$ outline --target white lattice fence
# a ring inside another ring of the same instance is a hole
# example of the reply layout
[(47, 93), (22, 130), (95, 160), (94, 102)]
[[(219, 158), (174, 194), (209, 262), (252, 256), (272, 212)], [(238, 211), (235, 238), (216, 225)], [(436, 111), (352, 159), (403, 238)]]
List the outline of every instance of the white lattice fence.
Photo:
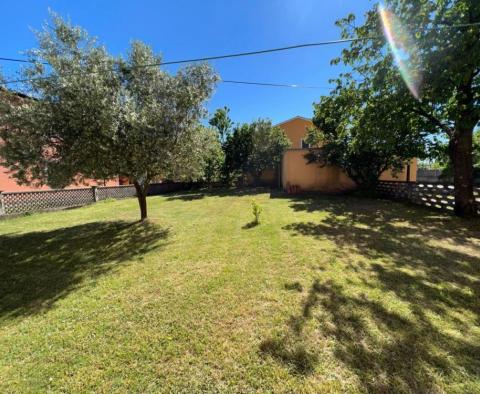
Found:
[(65, 208), (85, 205), (94, 202), (93, 188), (83, 188), (81, 189), (66, 189), (39, 191), (19, 192), (1, 193), (2, 205), (2, 210), (4, 214), (10, 214), (30, 212), (52, 209)]
[(96, 192), (97, 194), (97, 200), (104, 200), (110, 198), (116, 199), (120, 199), (132, 197), (136, 196), (135, 187), (130, 185), (123, 186), (103, 187), (98, 187)]
[[(414, 203), (428, 207), (450, 211), (454, 211), (454, 186), (450, 184), (438, 183), (414, 183), (391, 181), (381, 181), (377, 187), (377, 191), (383, 196), (402, 199), (406, 199)], [(474, 187), (474, 193), (477, 203), (477, 208), (480, 214), (480, 187)]]

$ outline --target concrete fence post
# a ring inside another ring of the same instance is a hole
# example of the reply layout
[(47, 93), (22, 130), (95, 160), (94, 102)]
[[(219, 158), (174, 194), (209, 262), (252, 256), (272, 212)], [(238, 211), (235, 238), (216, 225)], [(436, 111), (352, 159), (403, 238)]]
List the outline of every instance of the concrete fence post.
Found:
[(97, 191), (98, 187), (97, 186), (93, 186), (91, 187), (92, 189), (92, 194), (93, 202), (98, 202), (98, 189)]
[(5, 213), (4, 197), (2, 192), (0, 192), (0, 215), (4, 215)]

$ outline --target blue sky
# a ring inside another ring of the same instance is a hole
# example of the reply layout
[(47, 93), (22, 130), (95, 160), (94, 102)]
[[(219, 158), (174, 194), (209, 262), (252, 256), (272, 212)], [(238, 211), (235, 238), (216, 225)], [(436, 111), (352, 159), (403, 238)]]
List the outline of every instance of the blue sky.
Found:
[[(3, 1), (0, 29), (0, 57), (18, 57), (20, 51), (34, 47), (36, 43), (31, 28), (38, 29), (48, 17), (48, 7), (86, 29), (90, 34), (95, 36), (114, 54), (125, 54), (131, 40), (138, 39), (147, 43), (163, 55), (163, 60), (174, 60), (277, 47), (339, 38), (339, 29), (333, 25), (335, 21), (351, 12), (360, 17), (374, 4), (367, 0), (306, 0), (302, 1), (258, 0), (216, 1), (212, 0), (136, 1), (127, 0), (73, 1), (36, 0), (26, 1)], [(330, 66), (330, 60), (341, 52), (342, 45), (310, 48), (244, 58), (220, 60), (210, 62), (223, 79), (328, 86), (328, 79), (334, 77), (343, 69), (339, 66)], [(270, 118), (276, 123), (297, 115), (311, 117), (313, 104), (323, 94), (328, 94), (328, 89), (297, 89), (220, 84), (208, 105), (210, 111), (225, 105), (231, 107), (231, 116), (235, 122), (249, 121), (261, 117)], [(5, 73), (13, 71), (18, 65), (0, 62)], [(170, 66), (168, 70), (175, 71), (175, 66)]]

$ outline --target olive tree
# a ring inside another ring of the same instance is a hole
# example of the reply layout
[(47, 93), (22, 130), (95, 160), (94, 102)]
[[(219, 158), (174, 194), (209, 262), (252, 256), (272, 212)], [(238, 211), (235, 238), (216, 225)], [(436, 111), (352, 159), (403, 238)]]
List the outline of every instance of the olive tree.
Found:
[(51, 26), (37, 33), (39, 47), (28, 52), (33, 65), (23, 71), (26, 87), (34, 99), (26, 105), (9, 109), (2, 119), (2, 124), (6, 125), (1, 134), (4, 141), (0, 154), (20, 182), (47, 184), (61, 188), (81, 176), (96, 178), (108, 178), (119, 175), (127, 177), (132, 180), (136, 190), (142, 220), (147, 218), (146, 194), (152, 179), (196, 176), (203, 153), (199, 147), (205, 139), (199, 128), (199, 121), (205, 114), (204, 103), (211, 95), (217, 78), (209, 66), (204, 64), (189, 66), (172, 75), (160, 69), (161, 59), (148, 46), (140, 42), (133, 42), (126, 59), (113, 57), (83, 30), (53, 15)]

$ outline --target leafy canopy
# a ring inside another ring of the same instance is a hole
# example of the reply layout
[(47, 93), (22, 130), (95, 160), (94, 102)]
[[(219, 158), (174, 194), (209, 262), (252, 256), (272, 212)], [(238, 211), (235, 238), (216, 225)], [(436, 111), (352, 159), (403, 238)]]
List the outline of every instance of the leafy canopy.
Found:
[(225, 106), (225, 107), (217, 109), (212, 117), (209, 121), (209, 124), (213, 127), (218, 131), (219, 139), (223, 144), (231, 131), (233, 124), (232, 120), (229, 116), (230, 109)]
[(385, 92), (381, 97), (353, 83), (345, 87), (339, 86), (330, 96), (322, 97), (319, 103), (315, 104), (313, 122), (315, 127), (310, 130), (307, 135), (307, 141), (312, 147), (306, 156), (309, 162), (316, 162), (322, 166), (329, 165), (339, 166), (362, 188), (371, 188), (375, 186), (381, 174), (385, 171), (390, 169), (396, 172), (401, 170), (410, 159), (424, 155), (424, 147), (426, 143), (426, 134), (423, 122), (417, 116), (405, 117), (403, 109), (399, 104), (395, 94)]
[(290, 145), (290, 141), (285, 134), (284, 130), (277, 126), (273, 126), (270, 120), (260, 119), (251, 123), (250, 127), (252, 135), (252, 150), (248, 158), (247, 167), (251, 172), (255, 178), (259, 178), (263, 171), (274, 168), (280, 163), (283, 153)]
[(144, 199), (149, 183), (155, 178), (182, 179), (199, 177), (205, 153), (206, 134), (199, 125), (199, 120), (205, 115), (204, 103), (211, 95), (217, 78), (208, 65), (203, 64), (186, 67), (172, 76), (160, 68), (161, 59), (146, 45), (137, 41), (133, 42), (126, 59), (114, 58), (82, 29), (74, 26), (53, 15), (51, 28), (47, 27), (37, 34), (39, 47), (28, 53), (34, 64), (22, 73), (28, 80), (29, 92), (36, 98), (27, 105), (11, 108), (1, 121), (8, 126), (2, 132), (1, 136), (5, 142), (0, 153), (19, 181), (29, 183), (45, 183), (59, 187), (69, 184), (79, 176), (105, 178), (122, 175), (132, 179), (137, 189), (137, 194)]
[(249, 173), (258, 181), (262, 172), (268, 169), (274, 169), (281, 159), (284, 151), (289, 147), (290, 143), (284, 132), (281, 128), (273, 126), (270, 120), (259, 119), (249, 124), (244, 124), (235, 126), (232, 133), (229, 134), (224, 145), (225, 157), (225, 167), (224, 174), (227, 179), (237, 178), (245, 175)]
[[(413, 154), (417, 149), (414, 145), (422, 140), (417, 138), (424, 133), (442, 136), (449, 140), (449, 154), (454, 170), (456, 201), (455, 210), (458, 215), (472, 215), (475, 211), (475, 203), (472, 186), (472, 134), (480, 119), (480, 25), (480, 2), (476, 0), (385, 0), (385, 7), (394, 25), (392, 33), (399, 58), (395, 59), (394, 54), (383, 35), (383, 28), (376, 5), (366, 13), (363, 24), (357, 24), (355, 16), (351, 14), (337, 22), (344, 39), (356, 39), (331, 63), (336, 64), (342, 63), (349, 71), (341, 74), (336, 80), (338, 87), (332, 94), (336, 114), (349, 117), (350, 129), (359, 135), (363, 132), (362, 140), (369, 146), (375, 147), (374, 152), (385, 152), (379, 148), (390, 131), (395, 137), (392, 142), (401, 142), (403, 136), (414, 144), (411, 148)], [(317, 109), (317, 118), (323, 117), (321, 109), (325, 109), (328, 118), (328, 106), (333, 105), (322, 99)], [(399, 152), (385, 153), (400, 157), (405, 155), (405, 147), (400, 145)], [(360, 131), (360, 124), (371, 126), (374, 138), (369, 138), (370, 130)], [(354, 100), (352, 105), (348, 100), (349, 96), (361, 95), (365, 102)], [(409, 125), (413, 135), (409, 136), (404, 123)], [(385, 127), (385, 133), (378, 133), (381, 126)], [(396, 105), (399, 110), (389, 115)], [(318, 120), (318, 125), (325, 122)]]

